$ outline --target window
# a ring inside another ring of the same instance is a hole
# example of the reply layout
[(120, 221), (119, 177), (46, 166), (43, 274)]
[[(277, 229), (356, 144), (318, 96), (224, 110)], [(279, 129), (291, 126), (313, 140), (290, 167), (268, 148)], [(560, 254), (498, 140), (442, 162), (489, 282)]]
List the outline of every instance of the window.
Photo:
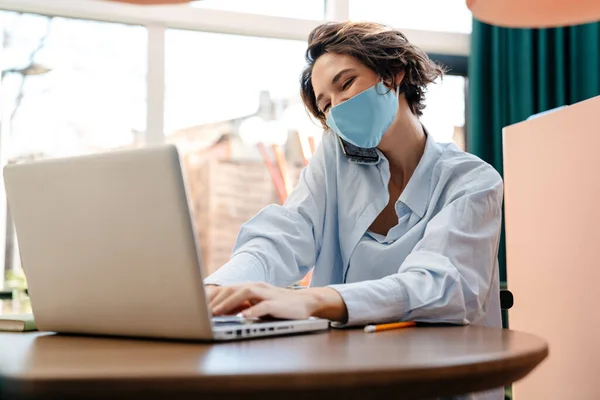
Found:
[(203, 0), (199, 1), (195, 1), (190, 4), (194, 7), (255, 14), (302, 19), (315, 20), (322, 20), (324, 17), (325, 8), (324, 0), (287, 0), (283, 1), (279, 0)]
[(2, 61), (2, 122), (3, 136), (8, 138), (5, 162), (11, 162), (21, 157), (66, 155), (133, 144), (137, 134), (145, 130), (146, 116), (146, 31), (143, 27), (25, 14), (1, 12), (4, 41)]
[(462, 33), (471, 33), (472, 17), (464, 0), (398, 0), (394, 1), (382, 0), (350, 0), (350, 20), (361, 20), (378, 22), (402, 29), (455, 32)]
[[(286, 119), (299, 101), (299, 79), (304, 64), (305, 41), (298, 41), (174, 30), (168, 30), (166, 37), (165, 129), (167, 136), (180, 136), (191, 129), (232, 121), (234, 132), (242, 121), (248, 117), (259, 114), (265, 121)], [(210, 131), (203, 135), (196, 135), (197, 141), (212, 140)], [(308, 116), (300, 115), (300, 123), (306, 123)], [(225, 133), (213, 130), (213, 136)]]
[[(206, 25), (191, 25), (188, 12), (206, 9), (220, 10), (224, 29), (242, 13), (262, 15), (261, 21), (271, 21), (267, 16), (301, 19), (295, 26), (302, 33), (324, 18), (326, 0), (203, 0), (192, 2), (191, 7), (175, 6), (169, 20), (161, 21), (129, 13), (130, 7), (120, 9), (114, 4), (106, 4), (105, 17), (115, 21), (159, 22), (196, 29), (192, 31), (167, 29), (165, 40), (165, 91), (155, 90), (151, 105), (164, 105), (164, 130), (166, 142), (177, 143), (184, 155), (198, 227), (214, 226), (209, 237), (200, 237), (201, 248), (209, 270), (226, 262), (240, 225), (266, 204), (282, 201), (320, 140), (321, 127), (305, 113), (299, 94), (299, 77), (304, 64), (305, 41), (200, 32)], [(146, 133), (148, 40), (146, 27), (85, 20), (88, 10), (80, 6), (67, 10), (48, 1), (43, 12), (71, 13), (69, 18), (0, 11), (0, 166), (23, 160), (79, 154), (126, 146), (135, 146), (142, 142)], [(349, 0), (350, 19), (379, 21), (399, 28), (467, 33), (471, 31), (471, 15), (461, 0), (388, 1), (384, 0)], [(464, 142), (464, 102), (466, 77), (448, 76), (428, 90), (423, 122), (436, 140)], [(0, 201), (0, 262), (4, 261), (10, 286), (23, 286), (14, 231), (5, 203)], [(160, 66), (162, 43), (157, 39), (151, 59), (153, 66)], [(274, 18), (273, 36), (285, 35), (286, 28), (279, 18)], [(333, 10), (344, 16), (347, 3), (332, 1)], [(264, 33), (259, 25), (254, 31), (251, 26), (243, 32), (248, 35)], [(162, 28), (157, 24), (151, 33), (158, 32), (158, 39)], [(98, 11), (106, 3), (97, 2)], [(3, 268), (0, 263), (0, 289)]]
[[(274, 202), (281, 202), (296, 181), (303, 164), (299, 143), (301, 138), (315, 137), (315, 144), (320, 137), (321, 129), (309, 119), (300, 100), (299, 80), (303, 66), (306, 42), (175, 30), (168, 30), (166, 37), (165, 129), (168, 141), (177, 144), (187, 160), (189, 184), (199, 232), (200, 245), (207, 273), (228, 261), (239, 227), (261, 209)], [(280, 174), (284, 176), (283, 189), (277, 183)], [(274, 174), (268, 163), (281, 167)]]
[[(146, 102), (147, 36), (145, 27), (0, 11), (0, 68), (2, 72), (0, 98), (2, 165), (39, 158), (80, 154), (136, 144), (146, 128)], [(12, 224), (8, 214), (6, 235), (0, 233), (0, 240), (5, 241), (4, 270), (7, 280), (4, 286), (22, 285), (22, 274)], [(2, 224), (7, 209), (4, 201), (1, 206)]]
[(465, 90), (466, 78), (462, 76), (450, 75), (446, 75), (441, 79), (437, 79), (434, 83), (429, 85), (426, 94), (426, 107), (421, 118), (423, 124), (431, 135), (439, 142), (449, 142), (454, 141), (461, 149), (465, 150)]

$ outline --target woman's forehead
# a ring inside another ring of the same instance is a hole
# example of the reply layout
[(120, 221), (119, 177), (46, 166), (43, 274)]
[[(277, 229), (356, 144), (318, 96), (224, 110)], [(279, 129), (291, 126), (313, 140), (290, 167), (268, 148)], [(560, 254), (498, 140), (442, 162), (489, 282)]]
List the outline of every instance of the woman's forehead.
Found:
[(325, 53), (315, 61), (313, 68), (313, 76), (315, 73), (319, 74), (323, 72), (331, 72), (330, 70), (334, 69), (338, 69), (352, 67), (357, 67), (362, 65), (358, 60), (353, 57), (349, 55), (343, 54), (329, 53)]
[(351, 56), (343, 54), (329, 53), (325, 53), (314, 62), (311, 79), (312, 81), (313, 87), (320, 86), (325, 86), (331, 84), (331, 81), (338, 72), (345, 69), (354, 69), (361, 70), (366, 67), (357, 60)]

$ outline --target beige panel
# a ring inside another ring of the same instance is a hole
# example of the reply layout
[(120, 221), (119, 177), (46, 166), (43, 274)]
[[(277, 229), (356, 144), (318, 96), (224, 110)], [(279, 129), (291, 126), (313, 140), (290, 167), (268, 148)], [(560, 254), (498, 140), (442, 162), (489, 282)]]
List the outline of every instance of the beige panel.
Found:
[(598, 309), (600, 286), (600, 96), (566, 108), (504, 129), (505, 206), (508, 284), (515, 297), (515, 305), (509, 314), (509, 328), (536, 334), (547, 340), (550, 347), (550, 357), (528, 377), (514, 385), (514, 399), (519, 400), (600, 399), (600, 386), (597, 381), (600, 364), (600, 313)]

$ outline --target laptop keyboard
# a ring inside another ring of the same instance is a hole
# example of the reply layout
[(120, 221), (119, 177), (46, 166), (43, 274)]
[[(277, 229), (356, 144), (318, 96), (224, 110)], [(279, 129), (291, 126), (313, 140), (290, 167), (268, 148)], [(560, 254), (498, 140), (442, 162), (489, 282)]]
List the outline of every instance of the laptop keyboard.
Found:
[(249, 318), (234, 316), (212, 316), (212, 322), (214, 326), (233, 325), (244, 325), (251, 324), (270, 323), (275, 322), (280, 320), (276, 319), (269, 319), (253, 318)]

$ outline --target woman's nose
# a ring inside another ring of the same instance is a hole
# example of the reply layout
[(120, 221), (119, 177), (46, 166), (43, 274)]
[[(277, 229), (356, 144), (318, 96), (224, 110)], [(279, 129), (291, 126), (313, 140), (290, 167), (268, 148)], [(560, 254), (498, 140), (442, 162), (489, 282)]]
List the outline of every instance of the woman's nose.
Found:
[(349, 97), (344, 95), (339, 95), (341, 96), (334, 96), (332, 99), (332, 101), (331, 106), (333, 107), (346, 101), (350, 98)]

